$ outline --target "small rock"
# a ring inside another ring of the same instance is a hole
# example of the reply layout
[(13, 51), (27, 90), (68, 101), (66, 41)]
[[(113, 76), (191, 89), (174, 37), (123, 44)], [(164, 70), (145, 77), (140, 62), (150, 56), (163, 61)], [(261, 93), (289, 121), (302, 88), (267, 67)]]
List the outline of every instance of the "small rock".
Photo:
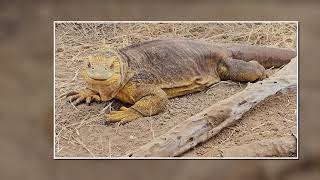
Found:
[(59, 52), (63, 52), (65, 50), (62, 48), (57, 48), (57, 50), (55, 51)]

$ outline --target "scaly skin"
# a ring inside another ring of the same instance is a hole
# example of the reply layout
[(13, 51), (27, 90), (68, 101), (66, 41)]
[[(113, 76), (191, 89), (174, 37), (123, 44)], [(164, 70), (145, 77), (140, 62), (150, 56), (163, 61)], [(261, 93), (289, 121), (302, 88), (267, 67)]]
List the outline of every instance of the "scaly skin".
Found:
[(267, 67), (273, 66), (278, 67), (289, 62), (296, 55), (292, 51), (269, 48), (262, 48), (254, 46), (245, 46), (242, 52), (241, 45), (234, 46), (212, 45), (204, 42), (184, 39), (167, 39), (163, 40), (155, 40), (133, 45), (122, 49), (116, 54), (110, 57), (104, 54), (100, 54), (90, 57), (81, 74), (88, 84), (87, 88), (79, 92), (72, 92), (67, 95), (77, 105), (83, 102), (90, 104), (91, 101), (107, 101), (114, 98), (133, 105), (130, 108), (122, 107), (117, 111), (113, 111), (106, 115), (106, 120), (111, 123), (118, 122), (122, 124), (143, 117), (155, 115), (164, 110), (169, 98), (180, 96), (204, 90), (213, 84), (223, 80), (228, 80), (244, 82), (251, 82), (267, 78), (265, 69), (261, 64)]

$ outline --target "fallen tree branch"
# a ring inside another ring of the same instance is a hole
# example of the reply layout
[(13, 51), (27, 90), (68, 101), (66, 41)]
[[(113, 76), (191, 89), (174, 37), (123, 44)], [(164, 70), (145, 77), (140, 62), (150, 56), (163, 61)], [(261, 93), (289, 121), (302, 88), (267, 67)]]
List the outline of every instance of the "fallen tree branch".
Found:
[(219, 133), (223, 129), (232, 125), (238, 121), (242, 116), (246, 112), (253, 107), (266, 98), (280, 91), (296, 90), (297, 82), (297, 61), (294, 57), (291, 62), (272, 76), (271, 77), (258, 82), (249, 84), (244, 90), (205, 109), (201, 112), (189, 118), (169, 131), (165, 134), (155, 139), (133, 152), (128, 154), (129, 157), (171, 157), (180, 155), (196, 145), (205, 141)]

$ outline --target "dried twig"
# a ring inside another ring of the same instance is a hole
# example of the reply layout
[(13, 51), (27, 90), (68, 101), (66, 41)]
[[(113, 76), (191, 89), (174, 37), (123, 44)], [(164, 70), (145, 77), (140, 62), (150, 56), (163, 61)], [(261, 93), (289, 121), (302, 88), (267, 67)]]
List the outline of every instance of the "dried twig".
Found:
[(96, 157), (95, 156), (87, 146), (77, 137), (74, 139), (85, 149), (89, 152), (92, 157)]
[(109, 136), (108, 140), (109, 146), (108, 144), (109, 152), (109, 158), (113, 157), (112, 156), (111, 144), (111, 140)]
[(115, 134), (118, 134), (119, 126), (120, 128), (120, 122), (118, 122), (117, 125)]
[(75, 81), (79, 73), (80, 68), (78, 68), (75, 73), (74, 77), (72, 78), (71, 82)]
[(267, 124), (268, 123), (263, 123), (253, 128), (251, 128), (251, 131), (253, 131)]
[(100, 150), (103, 151), (104, 150), (102, 141), (102, 137), (100, 133), (99, 135), (100, 145), (101, 146)]
[(73, 103), (71, 100), (71, 98), (69, 98), (69, 101), (72, 106), (75, 110), (80, 111)]
[(150, 119), (150, 130), (152, 133), (152, 139), (155, 139), (155, 133), (153, 129), (152, 123), (152, 119)]
[(113, 103), (113, 101), (110, 103), (100, 111), (100, 114), (103, 114), (104, 113), (106, 109), (110, 108)]
[(224, 141), (220, 143), (221, 145), (228, 141), (236, 131), (234, 129), (230, 134)]

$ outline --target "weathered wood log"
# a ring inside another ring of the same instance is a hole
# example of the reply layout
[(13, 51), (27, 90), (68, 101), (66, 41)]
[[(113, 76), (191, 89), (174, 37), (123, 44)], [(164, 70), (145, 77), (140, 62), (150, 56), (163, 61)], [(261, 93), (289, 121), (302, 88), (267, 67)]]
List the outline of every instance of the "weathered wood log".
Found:
[(246, 111), (255, 106), (266, 98), (280, 91), (295, 90), (297, 86), (297, 61), (295, 57), (291, 62), (272, 76), (271, 77), (258, 82), (249, 84), (244, 90), (207, 108), (201, 112), (189, 118), (169, 131), (165, 134), (155, 139), (131, 153), (128, 153), (127, 156), (132, 157), (169, 157), (178, 156), (200, 143), (205, 141), (219, 133), (223, 129), (232, 125), (238, 121)]

